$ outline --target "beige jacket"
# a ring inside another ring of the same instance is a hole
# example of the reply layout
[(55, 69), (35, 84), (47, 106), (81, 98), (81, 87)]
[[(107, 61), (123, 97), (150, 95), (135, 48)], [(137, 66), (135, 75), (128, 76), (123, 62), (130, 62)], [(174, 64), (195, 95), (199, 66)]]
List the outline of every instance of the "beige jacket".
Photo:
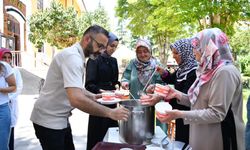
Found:
[(244, 140), (244, 131), (245, 129), (242, 117), (242, 88), (240, 72), (238, 70), (234, 65), (227, 65), (219, 68), (210, 81), (202, 86), (196, 102), (192, 106), (190, 103), (187, 96), (183, 95), (179, 103), (186, 105), (191, 105), (191, 109), (191, 111), (186, 111), (183, 118), (185, 124), (190, 124), (190, 144), (194, 150), (223, 150), (223, 144), (221, 130), (221, 121), (223, 121), (227, 113), (229, 107), (232, 102), (232, 110), (234, 114), (235, 123), (237, 140), (238, 150), (244, 150), (245, 143)]

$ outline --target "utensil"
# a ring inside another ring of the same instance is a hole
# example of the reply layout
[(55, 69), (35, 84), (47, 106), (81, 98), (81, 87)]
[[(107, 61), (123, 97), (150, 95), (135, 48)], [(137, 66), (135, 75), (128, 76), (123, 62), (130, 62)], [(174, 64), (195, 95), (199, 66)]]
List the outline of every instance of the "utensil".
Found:
[(153, 138), (151, 141), (152, 144), (156, 145), (156, 146), (161, 148), (161, 150), (162, 150), (166, 149), (169, 143), (168, 138), (167, 140), (168, 136), (167, 135), (162, 138), (162, 137), (157, 138)]
[(129, 93), (133, 99), (134, 100), (136, 100), (132, 93), (129, 91)]
[(151, 80), (155, 73), (156, 73), (157, 69), (156, 67), (155, 69), (150, 77), (148, 81), (145, 85), (142, 91), (143, 92), (144, 92)]
[[(165, 149), (165, 148), (169, 143), (167, 140), (167, 136), (168, 138), (167, 134), (161, 141), (160, 143), (160, 147), (163, 149)], [(164, 144), (164, 142), (165, 142), (165, 143)]]
[(155, 69), (147, 82), (143, 88), (143, 90), (139, 90), (137, 93), (138, 96), (141, 96), (146, 94), (145, 91), (148, 85), (152, 79), (152, 78), (156, 72), (158, 70), (156, 69)]

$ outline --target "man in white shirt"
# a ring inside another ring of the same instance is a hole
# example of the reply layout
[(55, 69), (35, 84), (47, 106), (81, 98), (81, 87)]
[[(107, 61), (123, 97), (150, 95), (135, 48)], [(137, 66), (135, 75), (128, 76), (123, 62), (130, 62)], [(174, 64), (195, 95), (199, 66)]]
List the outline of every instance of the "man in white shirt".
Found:
[(126, 108), (118, 108), (112, 109), (98, 104), (95, 101), (98, 96), (83, 89), (84, 81), (85, 57), (90, 57), (94, 58), (101, 53), (100, 52), (106, 48), (108, 41), (108, 32), (100, 26), (95, 25), (88, 28), (84, 33), (80, 42), (75, 44), (70, 47), (66, 48), (55, 56), (49, 68), (44, 86), (37, 101), (34, 106), (31, 117), (35, 130), (36, 135), (42, 146), (43, 150), (75, 150), (74, 146), (70, 126), (68, 119), (73, 109), (76, 108), (92, 115), (107, 117), (116, 120), (127, 120), (129, 112)]

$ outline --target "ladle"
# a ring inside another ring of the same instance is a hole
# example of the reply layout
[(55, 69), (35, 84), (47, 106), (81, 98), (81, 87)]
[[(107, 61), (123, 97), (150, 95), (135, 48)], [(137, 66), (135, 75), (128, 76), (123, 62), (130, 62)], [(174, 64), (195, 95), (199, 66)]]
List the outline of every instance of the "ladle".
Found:
[(155, 68), (155, 69), (147, 82), (143, 88), (144, 89), (139, 91), (138, 90), (137, 95), (141, 96), (141, 95), (145, 94), (145, 91), (148, 85), (152, 79), (152, 78), (156, 72), (157, 70), (157, 68)]
[(133, 99), (133, 100), (137, 101), (136, 100), (132, 93), (129, 91), (129, 93)]

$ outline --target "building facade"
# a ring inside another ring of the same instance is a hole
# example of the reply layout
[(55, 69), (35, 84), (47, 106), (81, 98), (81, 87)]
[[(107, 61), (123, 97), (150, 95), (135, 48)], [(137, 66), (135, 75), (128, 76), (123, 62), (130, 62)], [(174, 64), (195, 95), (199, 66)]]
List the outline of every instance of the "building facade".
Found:
[[(13, 56), (13, 61), (14, 65), (26, 68), (35, 67), (39, 64), (43, 63), (45, 64), (49, 64), (54, 54), (55, 48), (52, 47), (45, 43), (43, 49), (41, 50), (36, 49), (32, 43), (28, 40), (29, 30), (29, 25), (28, 21), (31, 15), (38, 11), (41, 11), (49, 7), (52, 0), (0, 0), (0, 47), (11, 49)], [(56, 0), (59, 2), (66, 8), (72, 6), (74, 7), (79, 14), (86, 11), (86, 8), (83, 0)], [(46, 60), (43, 58), (47, 58)]]
[(20, 66), (21, 64), (21, 55), (19, 55), (21, 51), (25, 51), (26, 50), (27, 38), (25, 34), (26, 32), (26, 5), (20, 0), (1, 0), (0, 3), (0, 18), (1, 22), (0, 27), (0, 47), (6, 48), (10, 49), (13, 53), (13, 57), (14, 59), (15, 65)]

